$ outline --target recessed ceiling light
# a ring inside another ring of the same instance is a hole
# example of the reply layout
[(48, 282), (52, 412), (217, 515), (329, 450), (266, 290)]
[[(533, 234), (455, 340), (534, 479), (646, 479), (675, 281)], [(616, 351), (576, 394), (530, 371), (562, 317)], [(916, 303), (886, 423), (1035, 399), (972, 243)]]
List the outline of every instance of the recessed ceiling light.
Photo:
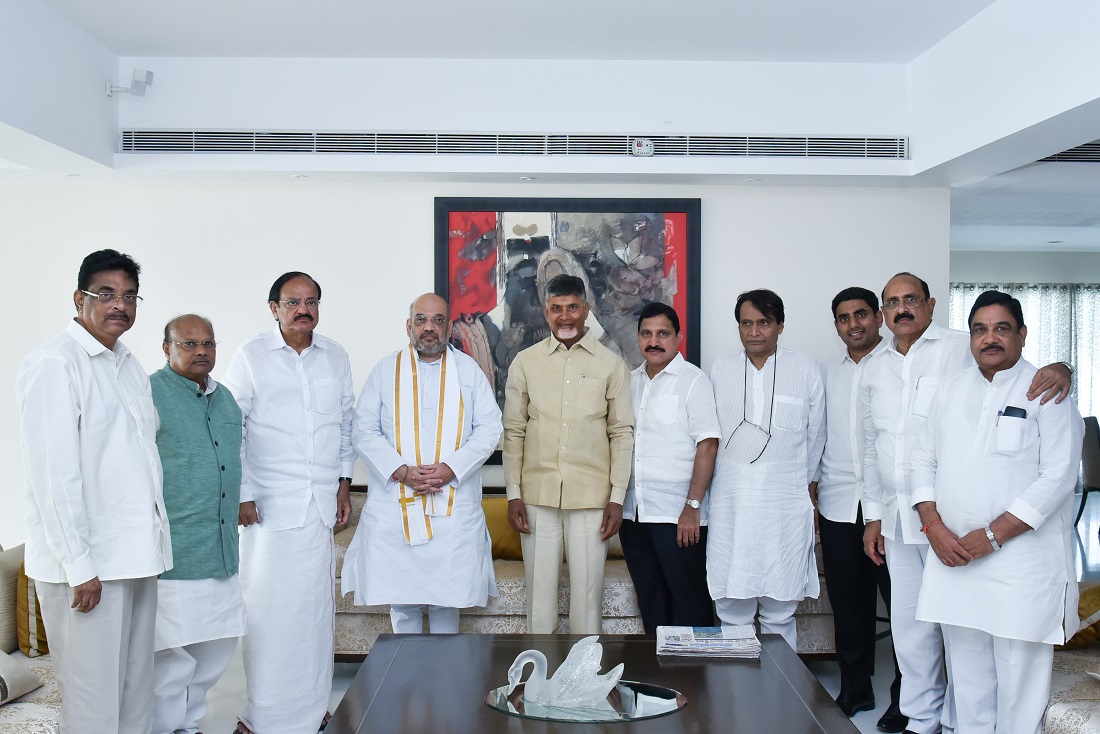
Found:
[(76, 178), (81, 176), (81, 174), (77, 173), (66, 173), (65, 172), (64, 177)]
[(758, 182), (762, 179), (757, 178), (753, 178), (752, 177), (744, 179), (744, 182)]
[(1061, 240), (1051, 240), (1046, 242), (1048, 243), (1046, 244), (1061, 244), (1065, 241)]
[(527, 176), (522, 176), (518, 179), (522, 181), (528, 182), (536, 180), (536, 178), (535, 177)]
[(308, 175), (302, 174), (295, 174), (290, 177), (293, 179), (299, 180), (308, 178)]

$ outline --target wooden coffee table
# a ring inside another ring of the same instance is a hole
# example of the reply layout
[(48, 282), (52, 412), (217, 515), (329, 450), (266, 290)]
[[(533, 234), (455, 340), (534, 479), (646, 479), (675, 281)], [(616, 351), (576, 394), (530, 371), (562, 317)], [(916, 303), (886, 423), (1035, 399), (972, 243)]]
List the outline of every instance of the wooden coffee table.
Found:
[(754, 661), (657, 657), (652, 636), (600, 636), (604, 651), (602, 672), (620, 662), (625, 663), (624, 679), (657, 684), (681, 691), (689, 701), (684, 709), (668, 716), (626, 723), (573, 724), (516, 718), (491, 709), (483, 702), (488, 691), (507, 683), (507, 672), (516, 655), (529, 648), (539, 649), (546, 655), (551, 673), (564, 659), (573, 643), (583, 636), (571, 635), (382, 635), (374, 645), (326, 728), (326, 734), (388, 734), (427, 732), (613, 732), (617, 734), (661, 734), (723, 732), (735, 734), (782, 734), (853, 733), (857, 730), (788, 645), (779, 636), (763, 635), (761, 659)]

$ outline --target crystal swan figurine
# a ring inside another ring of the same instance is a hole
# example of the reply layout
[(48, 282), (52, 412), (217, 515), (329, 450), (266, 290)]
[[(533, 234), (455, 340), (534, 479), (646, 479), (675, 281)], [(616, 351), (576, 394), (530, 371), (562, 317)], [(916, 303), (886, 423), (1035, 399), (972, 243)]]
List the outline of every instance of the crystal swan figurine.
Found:
[(508, 671), (509, 694), (520, 683), (527, 663), (533, 664), (533, 670), (524, 687), (524, 699), (541, 705), (562, 708), (583, 708), (596, 706), (607, 701), (606, 697), (618, 682), (625, 666), (621, 663), (605, 674), (599, 674), (602, 649), (598, 636), (589, 636), (575, 643), (564, 661), (548, 681), (546, 656), (538, 650), (528, 650), (519, 654)]

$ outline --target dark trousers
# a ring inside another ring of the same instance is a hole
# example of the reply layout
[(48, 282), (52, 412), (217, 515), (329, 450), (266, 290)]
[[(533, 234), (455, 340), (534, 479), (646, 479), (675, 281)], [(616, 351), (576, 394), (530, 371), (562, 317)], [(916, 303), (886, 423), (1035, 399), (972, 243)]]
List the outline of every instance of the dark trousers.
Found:
[(677, 525), (670, 523), (644, 523), (625, 519), (618, 531), (628, 569), (634, 585), (646, 634), (655, 634), (657, 626), (712, 626), (714, 622), (714, 610), (706, 579), (706, 527), (701, 528), (699, 543), (684, 548), (677, 545)]
[[(841, 679), (841, 690), (857, 697), (873, 695), (872, 682), (875, 660), (877, 593), (881, 593), (888, 610), (890, 603), (890, 580), (887, 565), (876, 566), (865, 554), (863, 548), (864, 525), (860, 509), (855, 523), (833, 522), (821, 516), (819, 527), (825, 579), (829, 598), (833, 609), (836, 647)], [(891, 688), (891, 701), (896, 707), (900, 688), (901, 674), (894, 656), (895, 678)]]

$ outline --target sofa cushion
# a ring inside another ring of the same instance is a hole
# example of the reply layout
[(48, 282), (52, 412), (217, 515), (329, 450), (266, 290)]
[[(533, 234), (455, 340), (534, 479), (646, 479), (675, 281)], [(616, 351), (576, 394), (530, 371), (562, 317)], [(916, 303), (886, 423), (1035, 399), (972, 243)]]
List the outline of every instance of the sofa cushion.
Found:
[(43, 621), (41, 615), (35, 590), (34, 580), (26, 577), (24, 565), (20, 563), (17, 590), (17, 630), (19, 650), (30, 659), (47, 654), (49, 650)]
[(42, 681), (21, 661), (11, 657), (6, 652), (0, 652), (0, 705), (4, 704), (42, 686)]
[(8, 653), (18, 649), (18, 642), (16, 618), (19, 569), (24, 557), (24, 546), (20, 546), (0, 552), (0, 652)]
[(1076, 649), (1093, 643), (1100, 639), (1100, 584), (1080, 584), (1079, 591), (1078, 616), (1080, 621), (1077, 631), (1063, 646), (1059, 646), (1055, 649)]
[(485, 496), (481, 502), (492, 544), (492, 559), (512, 560), (517, 561), (522, 560), (520, 533), (513, 528), (508, 521), (508, 499), (503, 496)]

